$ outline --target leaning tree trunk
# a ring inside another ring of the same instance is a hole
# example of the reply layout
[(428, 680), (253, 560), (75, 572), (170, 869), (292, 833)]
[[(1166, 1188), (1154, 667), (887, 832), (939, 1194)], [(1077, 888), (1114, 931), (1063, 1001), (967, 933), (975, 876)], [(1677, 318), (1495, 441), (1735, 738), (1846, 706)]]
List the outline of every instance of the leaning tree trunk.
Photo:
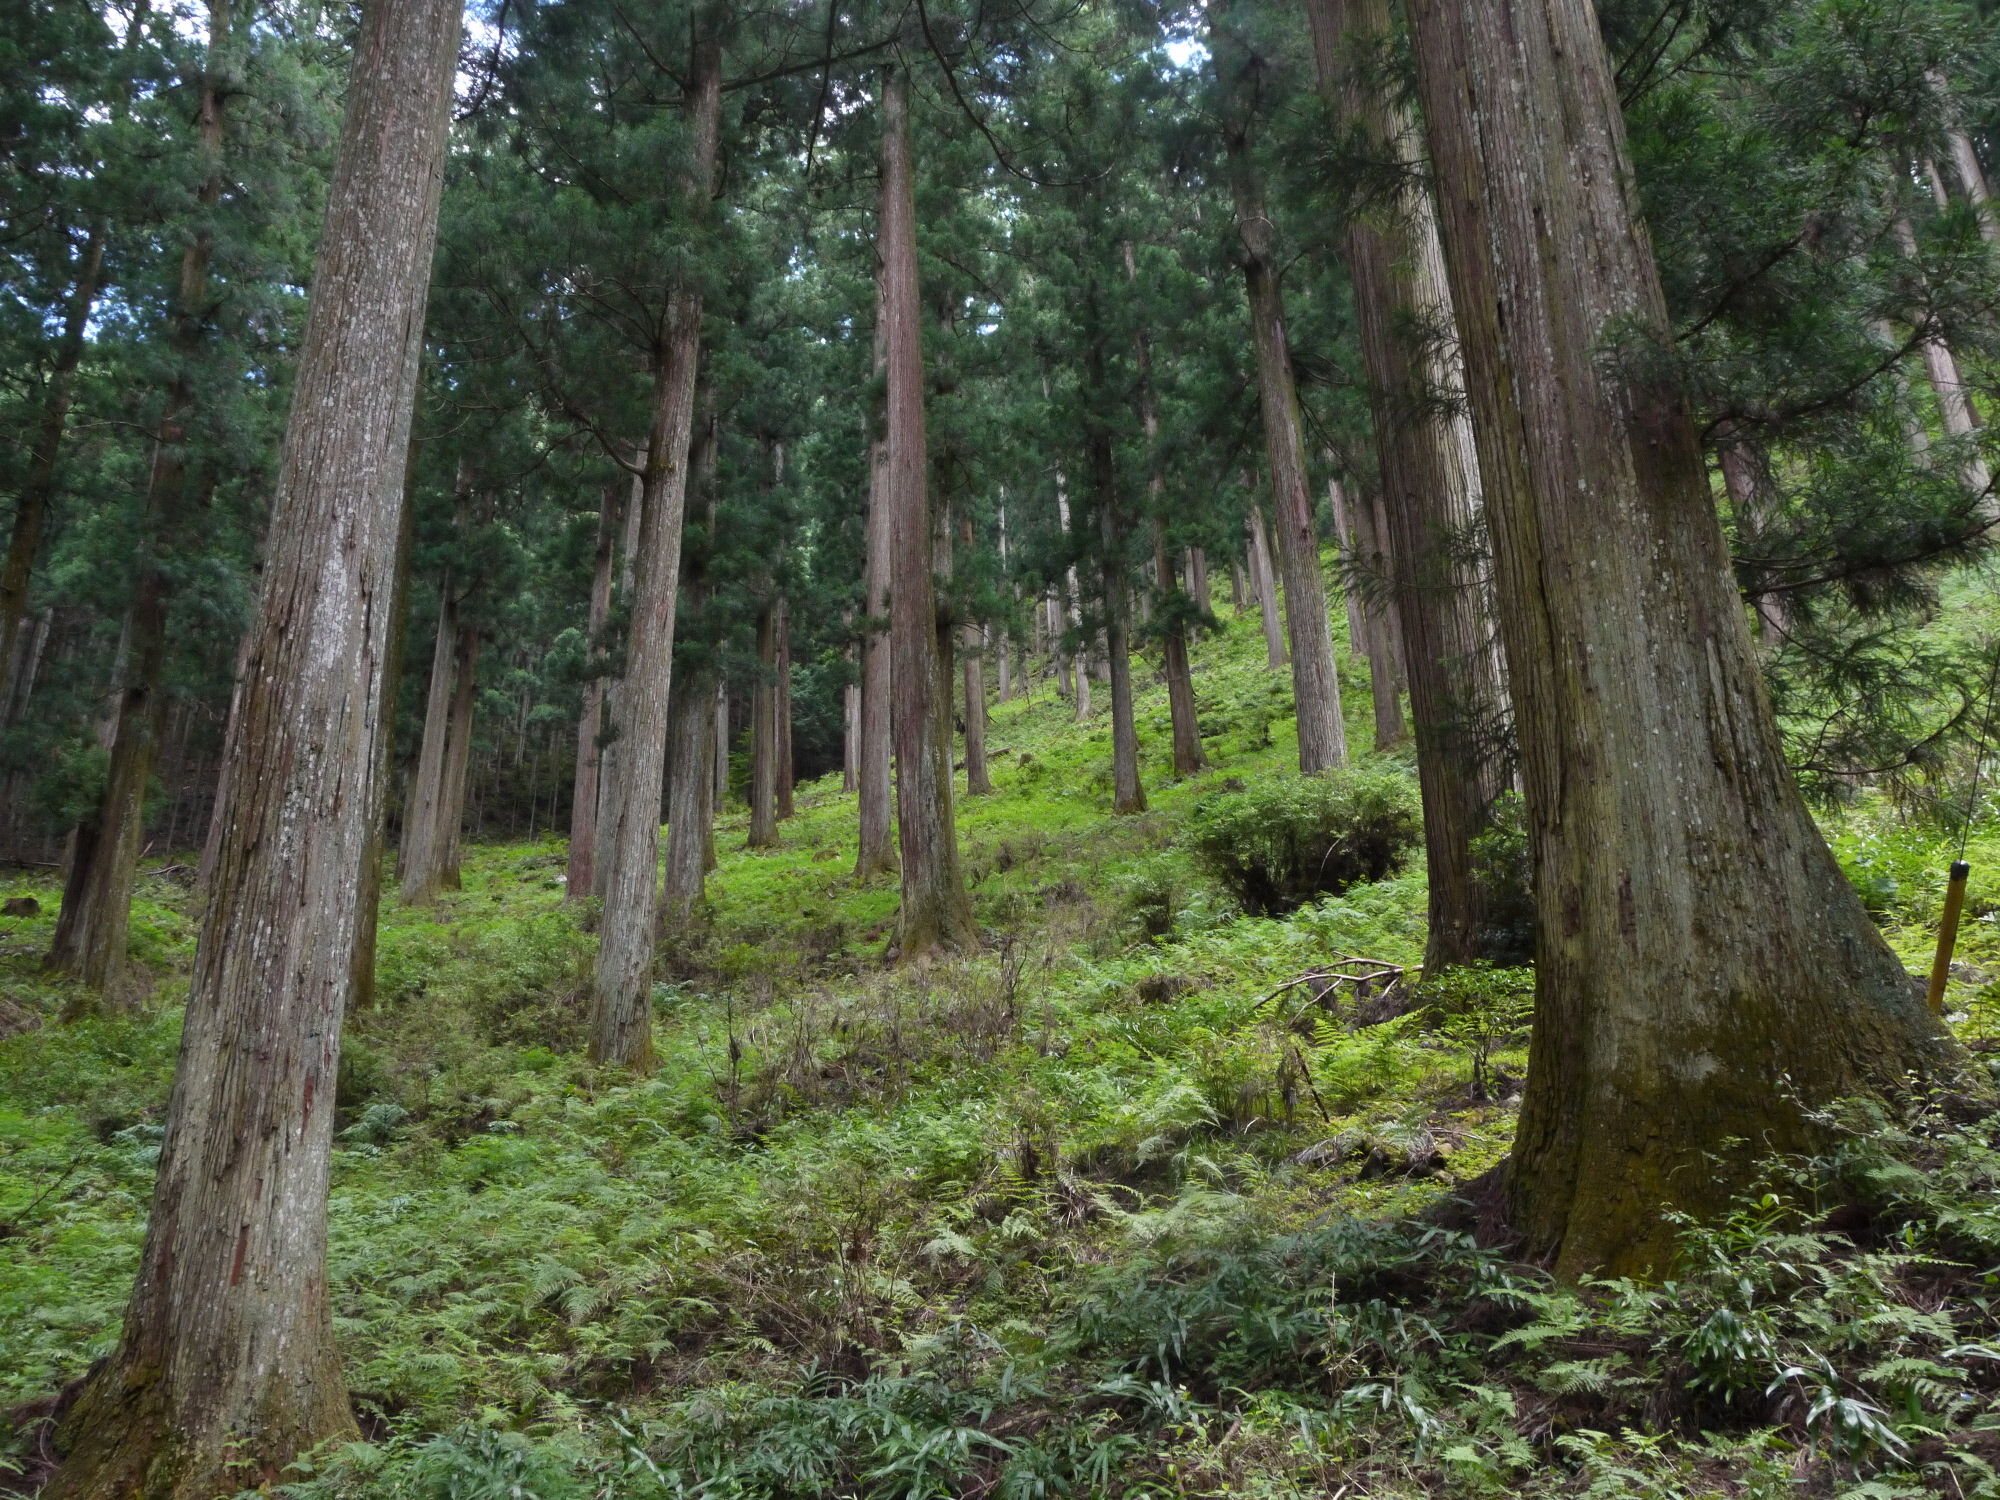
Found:
[[(872, 418), (869, 438), (870, 484), (866, 529), (864, 613), (867, 618), (860, 645), (862, 659), (857, 733), (858, 845), (855, 875), (864, 879), (900, 868), (895, 843), (891, 772), (892, 736), (891, 724), (892, 656), (888, 623), (893, 556), (893, 519), (887, 487), (887, 447), (885, 434), (874, 430)], [(878, 254), (876, 327), (874, 337), (874, 371), (879, 380), (886, 366), (887, 323), (881, 313), (883, 305), (882, 270)]]
[(1957, 1051), (1844, 879), (1792, 781), (1736, 591), (1695, 428), (1669, 359), (1645, 356), (1621, 365), (1605, 354), (1643, 332), (1664, 351), (1671, 326), (1636, 202), (1615, 86), (1589, 0), (1412, 0), (1409, 10), (1495, 560), (1497, 601), (1519, 731), (1538, 906), (1536, 1025), (1507, 1191), (1526, 1252), (1551, 1259), (1559, 1273), (1668, 1271), (1678, 1228), (1662, 1209), (1717, 1213), (1774, 1154), (1819, 1149), (1826, 1137), (1808, 1112), (1855, 1093), (1899, 1090), (1952, 1067)]
[[(658, 846), (682, 528), (699, 359), (702, 298), (697, 287), (683, 282), (671, 289), (655, 355), (653, 423), (646, 456), (627, 665), (620, 706), (618, 775), (603, 852), (608, 868), (593, 993), (590, 1060), (648, 1073), (654, 1063), (651, 1035), (651, 972), (656, 931)], [(694, 42), (687, 96), (692, 155), (682, 181), (682, 198), (691, 217), (706, 212), (713, 177), (720, 122), (720, 44), (706, 36)]]
[(26, 615), (30, 579), (55, 486), (59, 459), (91, 317), (99, 289), (106, 235), (102, 222), (93, 223), (78, 259), (75, 277), (45, 391), (42, 419), (29, 457), (27, 477), (17, 499), (8, 549), (0, 569), (0, 705), (12, 700), (21, 623)]
[(1288, 660), (1284, 639), (1284, 631), (1266, 528), (1261, 509), (1253, 491), (1246, 484), (1248, 539), (1247, 551), (1253, 589), (1257, 598), (1267, 653), (1267, 665), (1272, 671), (1284, 667)]
[(116, 1350), (94, 1375), (58, 1436), (67, 1458), (44, 1492), (52, 1500), (197, 1500), (278, 1483), (290, 1463), (319, 1444), (356, 1434), (333, 1336), (326, 1252), (326, 1208), (340, 1031), (348, 997), (361, 871), (379, 798), (380, 675), (385, 672), (404, 470), (459, 36), (457, 0), (379, 0), (364, 10), (277, 488), (241, 712), (229, 749), (235, 767), (212, 895), (203, 920), (140, 1269)]
[(617, 519), (617, 485), (606, 484), (601, 495), (586, 639), (586, 677), (578, 726), (566, 879), (566, 901), (577, 902), (592, 894), (595, 876), (595, 855), (604, 701), (604, 679), (602, 669), (603, 637), (609, 613)]
[(769, 848), (777, 845), (776, 814), (776, 601), (767, 600), (756, 618), (756, 642), (759, 669), (751, 691), (751, 736), (750, 821), (747, 842), (749, 848)]
[[(1469, 542), (1479, 525), (1478, 477), (1468, 420), (1456, 400), (1465, 380), (1454, 338), (1415, 340), (1411, 329), (1452, 330), (1453, 316), (1429, 193), (1412, 181), (1384, 202), (1357, 205), (1345, 235), (1377, 445), (1398, 610), (1408, 651), (1408, 678), (1424, 824), (1428, 888), (1427, 973), (1479, 958), (1485, 906), (1474, 872), (1472, 842), (1487, 826), (1491, 806), (1504, 788), (1499, 736), (1501, 687), (1488, 649), (1481, 581)], [(1353, 132), (1379, 161), (1410, 172), (1419, 154), (1413, 128), (1374, 64), (1391, 37), (1389, 0), (1307, 0), (1320, 81)]]
[(960, 868), (953, 815), (949, 747), (939, 706), (938, 634), (928, 494), (920, 299), (906, 73), (894, 66), (883, 71), (882, 179), (879, 236), (887, 402), (886, 447), (883, 484), (893, 532), (889, 606), (897, 817), (901, 859), (901, 903), (897, 941), (904, 962), (940, 947), (970, 948), (977, 938)]
[(440, 583), (440, 608), (417, 765), (406, 798), (404, 823), (399, 862), (400, 903), (419, 906), (435, 903), (439, 890), (439, 838), (449, 744), (456, 642), (458, 638), (457, 606), (451, 592), (452, 581), (448, 572)]
[(1347, 751), (1335, 655), (1309, 494), (1297, 399), (1285, 323), (1275, 236), (1243, 132), (1231, 131), (1228, 148), (1256, 357), (1259, 394), (1271, 480), (1277, 563), (1282, 572), (1291, 655), (1300, 767), (1303, 774), (1316, 774), (1346, 763)]

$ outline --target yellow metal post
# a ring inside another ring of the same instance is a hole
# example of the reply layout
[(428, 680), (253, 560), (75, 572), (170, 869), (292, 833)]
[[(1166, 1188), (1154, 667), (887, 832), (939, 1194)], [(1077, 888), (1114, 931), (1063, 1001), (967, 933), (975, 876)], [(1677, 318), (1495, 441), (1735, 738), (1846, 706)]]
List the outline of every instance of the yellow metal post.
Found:
[(1933, 1014), (1942, 1014), (1944, 996), (1960, 918), (1964, 902), (1969, 865), (1965, 860), (1958, 860), (1950, 868), (1946, 898), (1928, 990), (1928, 1005)]

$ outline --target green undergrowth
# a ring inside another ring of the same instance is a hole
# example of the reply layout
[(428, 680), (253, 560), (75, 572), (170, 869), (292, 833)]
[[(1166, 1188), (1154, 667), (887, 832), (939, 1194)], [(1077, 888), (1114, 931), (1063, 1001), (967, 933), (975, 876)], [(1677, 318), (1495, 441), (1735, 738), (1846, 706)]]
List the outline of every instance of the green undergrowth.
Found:
[[(330, 1246), (337, 1328), (366, 1442), (317, 1457), (298, 1497), (867, 1496), (1988, 1493), (1989, 1313), (1994, 1161), (1984, 1141), (1929, 1115), (1853, 1129), (1845, 1154), (1782, 1167), (1734, 1220), (1696, 1231), (1675, 1284), (1564, 1289), (1471, 1243), (1452, 1204), (1505, 1154), (1525, 1058), (1524, 975), (1482, 970), (1399, 1006), (1299, 979), (1349, 955), (1414, 966), (1424, 946), (1421, 855), (1367, 849), (1339, 891), (1252, 917), (1192, 836), (1244, 808), (1231, 850), (1284, 850), (1343, 796), (1394, 821), (1412, 793), (1403, 756), (1364, 757), (1352, 792), (1298, 794), (1287, 680), (1266, 670), (1254, 627), (1202, 642), (1196, 680), (1210, 770), (1172, 785), (1164, 690), (1139, 696), (1149, 813), (1111, 816), (1108, 723), (1078, 723), (1047, 687), (993, 712), (993, 796), (959, 799), (965, 867), (984, 941), (978, 953), (905, 968), (889, 964), (895, 884), (852, 879), (854, 808), (834, 778), (803, 788), (778, 850), (747, 851), (741, 809), (722, 821), (706, 925), (664, 952), (654, 1002), (660, 1068), (643, 1082), (593, 1069), (580, 1056), (595, 913), (564, 898), (560, 843), (479, 847), (435, 910), (384, 905), (374, 1005), (349, 1016), (339, 1089)], [(138, 1254), (194, 930), (183, 885), (148, 876), (135, 938), (143, 1004), (105, 1015), (39, 974), (57, 895), (46, 881), (14, 881), (45, 910), (0, 927), (0, 1406), (47, 1396), (109, 1349)], [(1924, 857), (1857, 812), (1837, 833), (1850, 870), (1878, 857), (1914, 892)], [(1365, 677), (1347, 678), (1353, 742), (1364, 742)], [(1862, 1222), (1828, 1221), (1818, 1199), (1872, 1203)], [(1905, 894), (1884, 919), (1914, 930), (1922, 911)]]

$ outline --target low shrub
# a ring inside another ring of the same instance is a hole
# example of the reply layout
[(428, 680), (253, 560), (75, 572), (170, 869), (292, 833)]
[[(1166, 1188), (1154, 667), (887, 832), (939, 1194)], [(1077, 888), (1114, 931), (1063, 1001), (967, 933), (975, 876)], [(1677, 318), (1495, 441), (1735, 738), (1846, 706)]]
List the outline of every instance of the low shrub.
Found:
[(1421, 831), (1416, 791), (1406, 777), (1386, 771), (1353, 770), (1268, 783), (1197, 807), (1189, 819), (1186, 846), (1199, 865), (1222, 884), (1250, 915), (1281, 917), (1319, 896), (1339, 893), (1356, 882), (1378, 880), (1400, 868), (1405, 852)]

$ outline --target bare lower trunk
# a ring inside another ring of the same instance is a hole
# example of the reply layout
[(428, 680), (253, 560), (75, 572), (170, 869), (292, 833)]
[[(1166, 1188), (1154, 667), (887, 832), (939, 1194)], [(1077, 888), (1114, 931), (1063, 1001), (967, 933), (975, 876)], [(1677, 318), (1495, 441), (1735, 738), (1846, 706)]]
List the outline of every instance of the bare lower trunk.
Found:
[(940, 710), (939, 636), (932, 568), (932, 522), (929, 514), (919, 282), (915, 237), (914, 170), (910, 152), (906, 73), (894, 66), (883, 71), (882, 189), (878, 239), (882, 267), (880, 316), (885, 324), (887, 422), (884, 488), (893, 529), (890, 610), (897, 818), (901, 858), (901, 903), (897, 940), (905, 963), (941, 946), (963, 950), (977, 941), (970, 906), (960, 872), (953, 814), (948, 737)]
[(1363, 617), (1373, 713), (1374, 747), (1379, 752), (1395, 748), (1408, 737), (1401, 709), (1402, 674), (1396, 645), (1397, 633), (1392, 612), (1396, 577), (1394, 554), (1387, 537), (1386, 515), (1365, 495), (1353, 502), (1353, 517), (1360, 523), (1362, 558), (1372, 592), (1361, 591), (1358, 602)]
[(776, 846), (776, 605), (768, 601), (756, 620), (756, 639), (759, 673), (751, 689), (751, 734), (750, 821), (747, 844), (748, 848), (767, 848)]
[[(620, 783), (617, 765), (619, 755), (618, 732), (623, 721), (622, 698), (622, 678), (610, 678), (604, 683), (604, 739), (598, 773), (599, 789), (595, 825), (596, 843), (591, 894), (601, 901), (607, 888), (610, 864), (601, 854), (602, 832), (611, 822), (613, 798)], [(633, 462), (637, 471), (630, 478), (625, 509), (616, 598), (628, 603), (633, 597), (643, 509), (645, 450), (643, 446), (635, 450)]]
[[(658, 896), (658, 848), (682, 530), (699, 358), (702, 300), (698, 289), (683, 283), (671, 289), (654, 357), (653, 424), (647, 448), (625, 682), (621, 693), (617, 782), (600, 852), (608, 867), (593, 988), (590, 1059), (646, 1073), (652, 1068), (651, 983)], [(693, 215), (705, 213), (711, 190), (720, 120), (720, 47), (711, 37), (695, 39), (686, 93), (691, 155), (682, 183), (684, 201)]]
[(1617, 92), (1588, 0), (1415, 0), (1408, 6), (1496, 566), (1496, 594), (1519, 731), (1538, 906), (1536, 1025), (1508, 1189), (1525, 1252), (1550, 1258), (1561, 1274), (1667, 1272), (1678, 1230), (1662, 1206), (1701, 1215), (1721, 1211), (1773, 1154), (1819, 1149), (1824, 1135), (1808, 1113), (1840, 1098), (1940, 1076), (1957, 1053), (1844, 879), (1792, 783), (1729, 565), (1693, 422), (1666, 358), (1621, 369), (1604, 351), (1637, 328), (1664, 344), (1670, 327), (1649, 243), (1637, 218)]
[(30, 579), (43, 532), (48, 505), (54, 494), (60, 454), (102, 271), (105, 233), (102, 223), (94, 223), (80, 252), (63, 326), (45, 388), (42, 419), (29, 459), (27, 476), (17, 499), (7, 554), (0, 566), (0, 674), (0, 704), (13, 698), (15, 664), (22, 622), (26, 615)]
[[(1486, 901), (1474, 874), (1472, 842), (1485, 828), (1502, 784), (1501, 687), (1488, 644), (1482, 585), (1471, 544), (1479, 526), (1479, 482), (1468, 420), (1457, 400), (1465, 381), (1454, 338), (1413, 340), (1410, 329), (1456, 331), (1429, 192), (1419, 184), (1351, 220), (1346, 235), (1382, 480), (1384, 528), (1394, 562), (1395, 605), (1408, 651), (1408, 680), (1424, 818), (1429, 911), (1425, 971), (1434, 973), (1481, 957)], [(1388, 0), (1307, 0), (1321, 82), (1349, 125), (1382, 160), (1413, 167), (1420, 154), (1414, 128), (1373, 64), (1391, 35)], [(1347, 497), (1335, 490), (1336, 516), (1345, 516)]]
[(436, 882), (441, 889), (456, 890), (462, 887), (459, 852), (466, 800), (467, 777), (477, 698), (477, 662), (481, 633), (476, 625), (460, 624), (454, 650), (454, 685), (448, 729), (444, 769), (434, 836)]
[(668, 844), (660, 914), (660, 926), (669, 935), (683, 933), (700, 922), (705, 911), (705, 878), (710, 865), (714, 815), (713, 772), (716, 744), (714, 719), (717, 697), (708, 676), (692, 675), (673, 699), (669, 712), (670, 774), (668, 797)]
[(963, 627), (962, 670), (965, 710), (965, 758), (968, 795), (987, 795), (993, 791), (988, 769), (986, 746), (986, 712), (982, 644), (979, 627), (969, 624)]
[(1310, 775), (1345, 764), (1347, 752), (1336, 665), (1312, 512), (1276, 255), (1276, 238), (1243, 133), (1232, 131), (1228, 145), (1257, 364), (1259, 397), (1271, 483), (1276, 560), (1283, 577), (1301, 772)]
[(586, 680), (578, 725), (566, 881), (566, 901), (577, 902), (591, 894), (595, 878), (595, 855), (604, 705), (604, 680), (601, 667), (602, 640), (609, 613), (617, 522), (616, 485), (606, 485), (601, 498), (586, 639)]
[[(713, 813), (719, 817), (726, 807), (730, 780), (732, 747), (729, 692), (726, 680), (716, 683), (713, 721), (715, 744), (712, 760), (713, 774)], [(715, 868), (715, 860), (711, 848), (709, 868)]]
[[(1113, 434), (1095, 415), (1090, 419), (1087, 439), (1098, 534), (1099, 582), (1104, 610), (1106, 655), (1112, 704), (1113, 810), (1118, 816), (1145, 812), (1147, 804), (1138, 768), (1138, 744), (1130, 671), (1129, 634), (1129, 586), (1125, 555), (1125, 526), (1120, 509)], [(1090, 385), (1098, 399), (1091, 404), (1097, 413), (1108, 409), (1110, 396), (1103, 332), (1093, 297), (1088, 309), (1093, 335), (1086, 358)]]
[(139, 1274), (116, 1351), (94, 1376), (58, 1436), (68, 1457), (44, 1493), (54, 1500), (197, 1500), (279, 1482), (288, 1465), (318, 1444), (356, 1435), (332, 1333), (325, 1237), (335, 1078), (357, 921), (356, 898), (379, 796), (380, 677), (385, 672), (404, 468), (459, 32), (456, 0), (380, 0), (364, 10), (283, 455), (242, 707), (228, 753), (237, 762), (211, 899), (203, 920)]
[(1166, 544), (1164, 521), (1156, 515), (1153, 522), (1156, 570), (1163, 595), (1162, 614), (1163, 675), (1168, 689), (1173, 747), (1175, 777), (1191, 776), (1206, 768), (1200, 740), (1197, 709), (1193, 690), (1185, 620), (1191, 602), (1178, 590)]
[[(390, 606), (391, 623), (376, 712), (383, 729), (378, 738), (377, 784), (383, 791), (377, 798), (357, 896), (356, 937), (350, 963), (350, 1010), (372, 1010), (377, 1004), (377, 967), (380, 914), (387, 857), (388, 788), (392, 785), (396, 745), (395, 725), (404, 667), (415, 506), (407, 501), (402, 507)], [(406, 454), (403, 486), (406, 497), (413, 488), (421, 445), (413, 412), (412, 431)], [(231, 704), (231, 726), (240, 700), (240, 682)]]
[(105, 790), (94, 817), (79, 826), (54, 939), (47, 960), (48, 967), (105, 994), (107, 1004), (122, 1009), (119, 985), (126, 957), (132, 889), (143, 839), (145, 795), (152, 773), (165, 705), (158, 689), (165, 653), (165, 585), (156, 571), (149, 570), (131, 607), (126, 679), (121, 692)]
[(1369, 652), (1368, 621), (1362, 602), (1363, 580), (1360, 576), (1366, 565), (1366, 548), (1361, 544), (1357, 518), (1345, 489), (1335, 481), (1329, 480), (1329, 496), (1335, 524), (1337, 543), (1344, 568), (1343, 604), (1349, 631), (1350, 657), (1368, 658)]
[(429, 905), (436, 900), (439, 889), (439, 837), (450, 732), (456, 642), (458, 636), (457, 609), (448, 575), (440, 586), (440, 610), (427, 695), (424, 726), (414, 778), (407, 793), (399, 864), (400, 900), (405, 905)]
[(858, 682), (846, 684), (843, 690), (843, 794), (855, 794), (858, 789), (858, 748), (860, 708), (860, 687)]
[[(860, 645), (862, 657), (857, 744), (858, 844), (855, 874), (861, 878), (897, 871), (899, 864), (895, 845), (891, 777), (892, 733), (892, 657), (888, 628), (894, 520), (886, 487), (887, 446), (884, 434), (871, 431), (864, 612), (868, 620)], [(886, 364), (886, 323), (881, 314), (882, 293), (878, 263), (874, 367), (879, 378)]]
[(790, 618), (788, 601), (781, 598), (778, 604), (777, 619), (775, 706), (775, 812), (779, 822), (791, 818), (795, 812), (795, 771), (793, 741), (793, 713), (791, 671)]
[(1258, 600), (1267, 652), (1267, 666), (1274, 670), (1284, 667), (1288, 659), (1274, 573), (1262, 510), (1252, 495), (1247, 515), (1249, 538), (1247, 552), (1253, 588)]

